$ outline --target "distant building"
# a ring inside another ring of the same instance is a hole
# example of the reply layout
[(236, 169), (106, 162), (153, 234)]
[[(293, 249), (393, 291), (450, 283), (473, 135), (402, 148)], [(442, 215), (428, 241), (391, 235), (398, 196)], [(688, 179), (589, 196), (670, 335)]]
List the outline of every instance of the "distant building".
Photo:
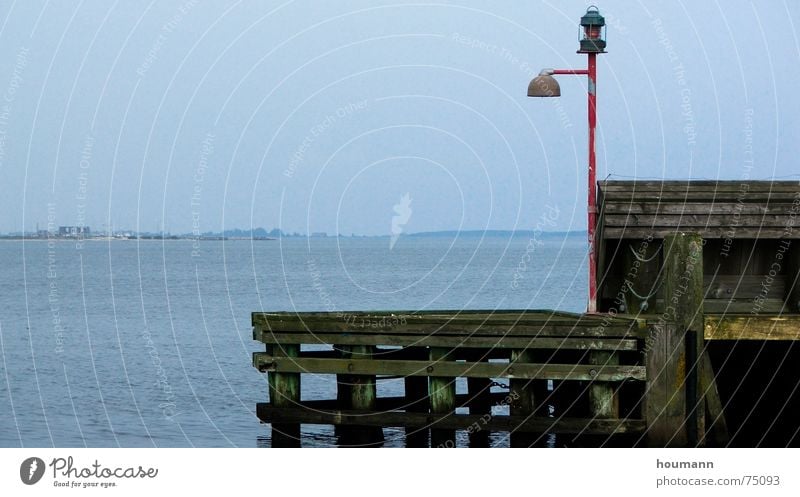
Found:
[(58, 234), (61, 237), (68, 237), (89, 236), (91, 232), (89, 226), (60, 226)]
[(326, 237), (328, 236), (326, 232), (312, 232), (311, 235), (311, 237)]

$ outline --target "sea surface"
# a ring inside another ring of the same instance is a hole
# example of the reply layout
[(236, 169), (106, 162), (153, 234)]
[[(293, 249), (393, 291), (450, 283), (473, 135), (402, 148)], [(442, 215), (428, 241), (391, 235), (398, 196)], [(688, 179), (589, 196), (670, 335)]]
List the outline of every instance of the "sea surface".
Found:
[[(266, 377), (251, 366), (251, 354), (264, 346), (252, 340), (251, 311), (497, 309), (554, 309), (582, 312), (586, 301), (586, 245), (583, 237), (443, 237), (401, 237), (392, 245), (390, 238), (287, 238), (269, 241), (116, 240), (112, 241), (0, 241), (0, 447), (165, 447), (270, 446), (270, 429), (255, 418), (255, 403), (267, 401)], [(302, 399), (328, 399), (335, 393), (334, 377), (305, 375), (302, 387)], [(338, 443), (332, 428), (312, 425), (302, 428), (302, 446), (330, 446)], [(385, 429), (386, 446), (403, 446), (402, 430)], [(400, 382), (379, 383), (379, 395), (403, 389)], [(504, 445), (504, 439), (496, 437), (492, 444)]]

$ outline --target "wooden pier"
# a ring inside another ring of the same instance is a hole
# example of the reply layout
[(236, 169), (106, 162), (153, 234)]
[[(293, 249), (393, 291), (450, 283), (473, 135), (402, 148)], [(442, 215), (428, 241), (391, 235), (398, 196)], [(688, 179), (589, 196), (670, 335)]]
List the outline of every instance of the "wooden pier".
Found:
[[(252, 316), (254, 339), (266, 344), (266, 351), (254, 354), (253, 366), (269, 375), (269, 402), (257, 404), (257, 417), (273, 426), (273, 446), (298, 446), (300, 424), (333, 424), (354, 445), (380, 445), (383, 427), (405, 427), (408, 446), (455, 447), (457, 429), (467, 433), (470, 446), (486, 446), (491, 432), (509, 433), (511, 446), (545, 446), (548, 434), (557, 435), (557, 445), (656, 446), (747, 445), (758, 439), (759, 423), (743, 410), (741, 386), (770, 381), (761, 393), (770, 399), (783, 397), (761, 437), (762, 444), (777, 444), (768, 437), (777, 419), (790, 429), (800, 427), (800, 420), (783, 412), (798, 412), (797, 368), (774, 371), (757, 355), (768, 349), (768, 357), (783, 357), (780, 365), (799, 359), (791, 346), (800, 335), (800, 245), (795, 225), (800, 208), (800, 185), (796, 182), (672, 182), (600, 181), (597, 264), (599, 287), (598, 314), (574, 314), (547, 310), (331, 312), (323, 313), (255, 312)], [(330, 375), (338, 390), (329, 400), (302, 400), (301, 383), (303, 374)], [(403, 379), (403, 395), (379, 397), (379, 381)], [(457, 378), (466, 378), (466, 392), (456, 393)]]

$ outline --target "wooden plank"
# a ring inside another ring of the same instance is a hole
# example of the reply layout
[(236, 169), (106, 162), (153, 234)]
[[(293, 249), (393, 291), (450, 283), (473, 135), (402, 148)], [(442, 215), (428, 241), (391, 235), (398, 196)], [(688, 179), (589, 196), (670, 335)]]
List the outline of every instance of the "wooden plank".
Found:
[[(743, 227), (739, 226), (734, 230), (724, 227), (711, 227), (692, 230), (699, 234), (704, 238), (717, 238), (730, 237), (736, 239), (778, 239), (785, 238), (785, 230), (782, 228), (776, 228), (768, 227), (764, 228), (750, 227)], [(668, 235), (673, 234), (680, 230), (676, 228), (668, 228), (658, 227), (654, 228), (646, 227), (627, 227), (606, 227), (602, 235), (607, 239), (640, 239), (652, 236), (657, 239), (661, 239)], [(795, 230), (791, 238), (793, 239), (800, 238), (800, 230)]]
[(432, 361), (388, 360), (390, 361), (335, 359), (295, 358), (288, 360), (263, 353), (253, 353), (253, 365), (262, 372), (271, 371), (298, 373), (343, 374), (409, 375), (417, 376), (466, 377), (539, 379), (615, 381), (636, 380), (644, 381), (645, 377), (644, 367), (624, 365), (616, 366), (605, 366), (558, 364), (526, 364)]
[(346, 345), (373, 345), (419, 347), (432, 346), (436, 347), (489, 348), (509, 349), (518, 348), (572, 350), (606, 350), (629, 351), (636, 350), (637, 344), (636, 339), (598, 338), (525, 337), (504, 336), (496, 337), (437, 335), (426, 336), (412, 335), (377, 334), (321, 333), (274, 333), (255, 326), (253, 335), (255, 340), (265, 343), (295, 343), (329, 345), (337, 344)]
[(703, 250), (701, 237), (694, 233), (679, 233), (665, 237), (664, 241), (665, 305), (665, 313), (675, 324), (679, 332), (686, 332), (686, 385), (687, 407), (687, 433), (689, 444), (694, 445), (705, 438), (704, 433), (705, 405), (703, 397), (700, 393), (700, 380), (702, 364), (699, 360), (701, 351), (705, 349), (703, 336), (704, 332), (703, 309)]
[[(768, 275), (718, 275), (714, 278), (712, 274), (704, 276), (704, 293), (707, 299), (752, 299), (761, 295), (764, 290), (762, 286)], [(769, 285), (767, 295), (774, 298), (782, 298), (785, 293), (786, 283), (786, 277), (781, 274), (775, 277), (771, 277), (771, 284)]]
[(790, 204), (797, 200), (797, 194), (789, 192), (757, 192), (749, 193), (743, 196), (736, 192), (717, 192), (691, 191), (641, 192), (605, 192), (605, 203), (643, 203), (647, 202), (656, 203), (709, 202), (721, 202), (725, 203), (736, 202), (749, 203)]
[(566, 325), (534, 325), (512, 324), (501, 325), (491, 324), (469, 324), (451, 323), (445, 326), (433, 326), (426, 324), (416, 324), (383, 330), (338, 329), (332, 326), (315, 328), (311, 330), (299, 327), (293, 322), (274, 323), (269, 327), (258, 325), (262, 333), (302, 333), (313, 339), (302, 343), (314, 343), (313, 336), (334, 333), (356, 335), (408, 335), (420, 338), (427, 337), (488, 337), (496, 339), (510, 337), (541, 337), (586, 338), (592, 337), (605, 338), (639, 338), (643, 333), (642, 323), (630, 321), (623, 327), (614, 323), (598, 323), (591, 327)]
[(754, 316), (756, 315), (735, 315), (731, 314), (721, 315), (712, 315), (706, 314), (704, 332), (706, 340), (800, 340), (800, 315), (792, 314)]
[[(435, 426), (441, 429), (467, 429), (476, 423), (480, 424), (484, 422), (481, 415), (461, 414), (451, 414), (443, 417), (432, 414), (396, 411), (392, 411), (377, 413), (373, 416), (365, 416), (361, 413), (338, 410), (325, 411), (300, 408), (293, 409), (276, 407), (260, 402), (257, 406), (257, 415), (263, 423), (279, 423), (289, 420), (310, 424), (355, 425), (365, 425), (401, 427), (428, 427)], [(513, 430), (540, 433), (550, 432), (568, 434), (586, 434), (603, 435), (633, 433), (642, 433), (645, 429), (645, 421), (636, 419), (608, 420), (600, 420), (553, 417), (538, 417), (494, 416), (483, 426), (492, 431), (508, 431)]]
[(644, 227), (649, 229), (678, 228), (688, 229), (693, 228), (709, 228), (718, 227), (727, 228), (735, 225), (738, 229), (742, 227), (771, 228), (783, 229), (791, 219), (789, 214), (739, 215), (734, 222), (729, 214), (721, 215), (679, 213), (681, 214), (608, 214), (603, 217), (606, 228), (621, 227)]
[(747, 215), (756, 215), (789, 213), (792, 203), (777, 204), (773, 203), (755, 203), (721, 202), (716, 201), (712, 203), (706, 202), (664, 203), (653, 202), (623, 203), (611, 202), (604, 206), (604, 215), (623, 215), (627, 214), (634, 215), (662, 215), (666, 214), (677, 215), (697, 214), (728, 215), (738, 214)]
[(715, 314), (744, 314), (754, 312), (764, 314), (780, 314), (786, 311), (785, 302), (781, 299), (766, 299), (758, 304), (757, 308), (752, 299), (735, 300), (731, 301), (727, 300), (722, 300), (708, 299), (704, 301), (704, 312)]
[(640, 191), (683, 191), (687, 190), (717, 192), (759, 192), (778, 191), (800, 193), (800, 184), (796, 181), (750, 180), (746, 181), (732, 180), (607, 180), (598, 182), (598, 187), (602, 192), (607, 193), (618, 191), (622, 192), (635, 190)]
[[(398, 410), (428, 413), (427, 405), (427, 400), (425, 400), (425, 409), (419, 410), (411, 409), (417, 407), (417, 404), (413, 402), (408, 402), (408, 397), (405, 395), (401, 396), (378, 397), (376, 400), (375, 412)], [(306, 400), (298, 403), (305, 408), (316, 410), (351, 410), (346, 407), (342, 407), (338, 400), (332, 399), (325, 399), (321, 400)], [(508, 392), (491, 392), (487, 389), (485, 395), (480, 402), (485, 402), (486, 409), (492, 406), (508, 405)], [(475, 396), (468, 393), (466, 394), (456, 394), (455, 408), (467, 408), (471, 406), (475, 400)], [(411, 377), (414, 379), (423, 380), (425, 383), (422, 399), (427, 399), (427, 378), (423, 377)], [(482, 380), (478, 378), (472, 378), (472, 380)], [(483, 379), (483, 381), (492, 382), (489, 380)], [(476, 414), (476, 412), (471, 412), (471, 414)]]
[[(537, 327), (556, 326), (579, 327), (595, 327), (599, 325), (625, 327), (632, 323), (631, 319), (598, 316), (587, 314), (575, 314), (552, 311), (516, 311), (434, 311), (423, 313), (415, 313), (411, 311), (333, 312), (311, 312), (305, 313), (283, 312), (253, 312), (251, 318), (253, 326), (261, 325), (268, 329), (291, 326), (298, 330), (317, 330), (324, 331), (327, 327), (329, 331), (344, 330), (367, 330), (376, 331), (397, 330), (422, 325), (429, 327), (438, 326), (445, 328), (452, 326), (461, 327), (466, 325), (473, 326), (478, 325), (503, 327), (511, 324), (519, 326)], [(324, 324), (324, 328), (317, 327)]]
[(647, 373), (644, 414), (647, 421), (647, 444), (652, 447), (682, 447), (688, 445), (685, 426), (686, 403), (685, 390), (685, 366), (686, 368), (684, 333), (678, 331), (674, 324), (666, 323), (652, 325), (652, 331), (646, 342), (646, 353), (645, 358)]
[[(626, 327), (617, 327), (612, 324), (608, 326), (599, 325), (595, 327), (552, 326), (538, 326), (508, 325), (503, 327), (486, 325), (466, 326), (449, 326), (445, 328), (437, 328), (423, 325), (378, 331), (346, 330), (340, 330), (321, 328), (315, 331), (299, 330), (292, 326), (276, 326), (271, 329), (272, 333), (304, 333), (310, 337), (317, 334), (334, 333), (357, 335), (408, 335), (417, 337), (421, 339), (428, 336), (445, 337), (489, 337), (499, 342), (500, 338), (526, 337), (529, 339), (533, 337), (588, 338), (590, 337), (607, 338), (639, 338), (643, 333), (637, 324)], [(315, 343), (311, 340), (303, 343)]]

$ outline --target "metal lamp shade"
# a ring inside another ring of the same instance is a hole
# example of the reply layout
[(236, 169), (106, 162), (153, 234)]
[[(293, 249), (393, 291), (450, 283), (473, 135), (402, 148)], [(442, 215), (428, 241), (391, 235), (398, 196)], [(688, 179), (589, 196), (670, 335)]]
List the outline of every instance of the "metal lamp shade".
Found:
[(539, 75), (530, 82), (528, 88), (528, 97), (560, 97), (560, 87), (556, 79), (549, 75)]

